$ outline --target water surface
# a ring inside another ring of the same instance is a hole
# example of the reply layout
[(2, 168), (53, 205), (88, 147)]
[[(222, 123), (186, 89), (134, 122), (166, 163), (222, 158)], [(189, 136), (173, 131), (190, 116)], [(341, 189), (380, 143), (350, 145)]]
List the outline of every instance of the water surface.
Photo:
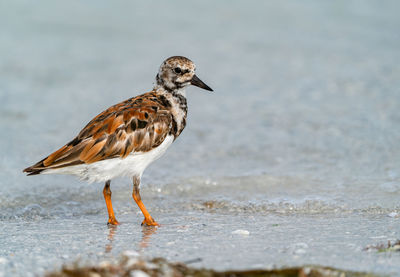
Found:
[[(179, 1), (172, 3), (129, 3), (122, 1), (87, 1), (83, 3), (7, 1), (0, 4), (0, 141), (0, 221), (0, 275), (32, 276), (77, 260), (93, 262), (117, 258), (124, 250), (135, 250), (148, 257), (163, 257), (173, 261), (202, 260), (192, 265), (224, 270), (230, 269), (266, 268), (313, 264), (396, 275), (400, 272), (400, 253), (379, 253), (362, 250), (368, 245), (400, 239), (400, 144), (399, 111), (400, 63), (399, 6), (398, 1), (343, 1), (328, 3), (309, 1), (300, 4), (294, 1), (261, 3), (257, 1), (209, 1), (188, 5)], [(215, 90), (213, 94), (194, 88), (188, 89), (189, 114), (187, 127), (165, 156), (148, 168), (143, 177), (142, 198), (155, 219), (164, 226), (156, 230), (141, 227), (142, 216), (130, 196), (132, 185), (129, 179), (114, 179), (111, 185), (116, 215), (123, 224), (115, 229), (105, 226), (107, 217), (102, 192), (103, 184), (87, 184), (69, 176), (45, 176), (25, 177), (22, 170), (72, 139), (89, 120), (110, 105), (151, 89), (160, 63), (171, 55), (185, 55), (196, 62), (198, 76)]]

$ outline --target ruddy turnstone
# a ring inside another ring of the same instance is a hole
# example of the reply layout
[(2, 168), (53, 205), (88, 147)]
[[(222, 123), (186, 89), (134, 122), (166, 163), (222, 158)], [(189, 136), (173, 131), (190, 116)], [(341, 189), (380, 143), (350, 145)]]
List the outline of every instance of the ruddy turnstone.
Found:
[(98, 115), (87, 124), (74, 139), (42, 160), (24, 170), (28, 175), (45, 174), (71, 174), (90, 182), (105, 182), (103, 192), (109, 216), (108, 223), (114, 225), (119, 224), (114, 214), (111, 199), (110, 181), (114, 178), (120, 176), (129, 176), (133, 178), (133, 191), (132, 196), (144, 215), (143, 224), (154, 226), (159, 225), (150, 215), (143, 203), (139, 192), (141, 175), (150, 163), (159, 158), (180, 134), (186, 125), (187, 107), (187, 101), (185, 95), (185, 88), (192, 85), (211, 91), (213, 90), (200, 80), (195, 74), (195, 64), (190, 60), (181, 56), (173, 56), (163, 62), (156, 77), (156, 84), (152, 91), (132, 98), (110, 107)]

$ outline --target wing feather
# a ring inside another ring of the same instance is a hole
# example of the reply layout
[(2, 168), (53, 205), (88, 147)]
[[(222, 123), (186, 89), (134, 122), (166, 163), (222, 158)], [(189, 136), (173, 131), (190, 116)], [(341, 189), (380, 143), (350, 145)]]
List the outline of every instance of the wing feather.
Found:
[(158, 101), (157, 95), (153, 91), (137, 97), (129, 99), (111, 107), (98, 115), (83, 128), (75, 139), (70, 142), (34, 165), (23, 171), (32, 174), (39, 174), (42, 170), (86, 163), (91, 163), (106, 159), (114, 158), (118, 157), (125, 158), (133, 152), (147, 152), (160, 145), (170, 132), (173, 124), (173, 120), (172, 116), (168, 110), (168, 106), (162, 101)]

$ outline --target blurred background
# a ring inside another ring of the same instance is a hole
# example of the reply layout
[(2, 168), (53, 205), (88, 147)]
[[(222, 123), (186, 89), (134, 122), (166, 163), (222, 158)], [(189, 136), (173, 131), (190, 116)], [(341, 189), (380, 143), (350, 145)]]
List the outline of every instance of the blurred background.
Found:
[[(396, 1), (205, 1), (190, 3), (186, 1), (39, 1), (1, 1), (0, 4), (0, 178), (1, 233), (14, 235), (0, 238), (1, 250), (0, 271), (17, 274), (41, 273), (55, 265), (80, 258), (103, 259), (106, 212), (101, 193), (103, 184), (88, 185), (70, 176), (45, 176), (25, 177), (21, 171), (71, 140), (89, 120), (109, 106), (152, 89), (159, 65), (165, 58), (175, 55), (186, 56), (196, 63), (198, 76), (215, 91), (211, 93), (193, 87), (188, 89), (189, 114), (187, 128), (165, 155), (144, 172), (142, 195), (155, 218), (171, 225), (153, 235), (144, 254), (182, 261), (200, 256), (204, 261), (197, 265), (222, 269), (277, 266), (315, 263), (383, 273), (399, 272), (399, 256), (383, 258), (361, 251), (368, 244), (400, 238), (400, 111), (400, 31), (400, 4)], [(116, 214), (125, 220), (114, 243), (112, 256), (118, 256), (121, 250), (135, 248), (142, 235), (140, 226), (141, 216), (130, 197), (131, 182), (128, 178), (112, 182)], [(247, 241), (235, 240), (230, 231), (246, 228), (251, 232)], [(87, 233), (98, 234), (98, 241), (85, 244)], [(216, 249), (212, 245), (223, 240), (226, 246)], [(64, 249), (54, 249), (62, 236)], [(43, 246), (36, 246), (39, 238), (47, 240)], [(176, 232), (183, 223), (187, 233)], [(273, 229), (271, 224), (278, 224), (280, 229)], [(253, 254), (245, 252), (252, 245)], [(177, 248), (167, 246), (173, 241)], [(199, 228), (201, 222), (208, 226)]]

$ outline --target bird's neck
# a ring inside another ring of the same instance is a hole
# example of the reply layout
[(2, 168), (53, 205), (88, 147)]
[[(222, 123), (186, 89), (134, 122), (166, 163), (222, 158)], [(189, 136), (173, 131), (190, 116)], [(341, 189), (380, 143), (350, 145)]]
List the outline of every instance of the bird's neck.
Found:
[(176, 138), (182, 132), (185, 127), (186, 123), (187, 109), (187, 104), (185, 88), (178, 89), (174, 90), (167, 90), (161, 86), (157, 85), (153, 88), (157, 93), (163, 96), (167, 99), (168, 103), (168, 108), (173, 116), (173, 121), (174, 119), (173, 125), (172, 132)]
[(178, 97), (182, 96), (186, 98), (186, 89), (185, 87), (181, 88), (174, 89), (172, 90), (164, 86), (157, 84), (156, 84), (153, 89), (155, 91), (159, 93), (166, 94), (171, 94), (176, 97)]

